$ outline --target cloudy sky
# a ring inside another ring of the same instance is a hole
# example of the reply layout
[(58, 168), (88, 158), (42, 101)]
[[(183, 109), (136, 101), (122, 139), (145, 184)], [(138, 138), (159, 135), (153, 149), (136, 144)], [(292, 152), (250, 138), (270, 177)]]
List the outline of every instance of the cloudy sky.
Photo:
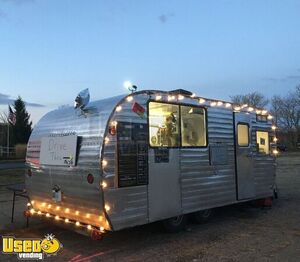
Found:
[(275, 94), (284, 95), (300, 83), (300, 1), (282, 0), (237, 1), (171, 0), (44, 0), (0, 0), (0, 110), (6, 110), (8, 104), (19, 95), (28, 103), (28, 108), (35, 123), (45, 112), (64, 104), (72, 104), (77, 93), (84, 88), (90, 88), (92, 101), (98, 99), (126, 92), (122, 85), (125, 80), (130, 80), (141, 89), (159, 89), (168, 90), (182, 88), (190, 90), (204, 96), (217, 98), (228, 99), (230, 95), (258, 91), (269, 97)]

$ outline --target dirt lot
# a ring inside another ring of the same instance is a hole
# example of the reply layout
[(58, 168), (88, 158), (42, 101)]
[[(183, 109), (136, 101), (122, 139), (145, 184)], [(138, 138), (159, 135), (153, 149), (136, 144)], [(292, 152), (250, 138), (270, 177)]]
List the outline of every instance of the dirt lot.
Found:
[[(189, 224), (186, 230), (177, 234), (162, 233), (159, 223), (112, 233), (106, 235), (102, 241), (98, 242), (68, 230), (62, 229), (54, 225), (32, 219), (30, 228), (25, 228), (25, 221), (21, 214), (22, 207), (26, 202), (18, 199), (17, 208), (17, 217), (15, 225), (10, 224), (10, 216), (11, 194), (0, 188), (0, 202), (1, 206), (0, 221), (0, 235), (13, 235), (17, 237), (34, 237), (41, 238), (47, 233), (53, 233), (64, 245), (63, 250), (54, 258), (46, 260), (53, 261), (179, 261), (300, 261), (300, 154), (293, 154), (289, 153), (281, 156), (278, 160), (277, 181), (280, 192), (280, 198), (275, 201), (271, 209), (255, 208), (245, 204), (226, 207), (217, 210), (215, 215), (209, 223), (201, 225)], [(0, 254), (0, 260), (15, 261), (17, 257)], [(21, 181), (20, 172), (14, 177)], [(3, 171), (0, 171), (0, 181), (3, 175)]]

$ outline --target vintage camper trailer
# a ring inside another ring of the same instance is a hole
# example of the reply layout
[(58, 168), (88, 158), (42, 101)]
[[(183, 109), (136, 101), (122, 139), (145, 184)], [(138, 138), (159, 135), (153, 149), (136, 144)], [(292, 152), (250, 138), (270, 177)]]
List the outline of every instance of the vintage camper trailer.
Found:
[(28, 205), (30, 214), (67, 223), (70, 228), (96, 232), (113, 231), (162, 220), (169, 230), (177, 230), (183, 226), (187, 214), (194, 214), (196, 219), (205, 219), (210, 209), (249, 200), (262, 199), (272, 196), (275, 185), (275, 170), (274, 155), (270, 145), (274, 138), (271, 117), (266, 110), (252, 108), (245, 105), (235, 105), (228, 102), (200, 97), (185, 90), (163, 91), (150, 90), (136, 92), (123, 96), (117, 96), (90, 103), (85, 107), (79, 105), (77, 109), (70, 107), (55, 110), (45, 115), (34, 128), (28, 144), (26, 185), (31, 201)]

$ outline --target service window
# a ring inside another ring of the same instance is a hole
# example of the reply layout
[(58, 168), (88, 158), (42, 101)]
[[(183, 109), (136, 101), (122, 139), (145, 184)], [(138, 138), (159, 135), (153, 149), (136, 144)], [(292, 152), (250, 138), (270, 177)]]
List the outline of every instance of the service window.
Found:
[(261, 153), (269, 154), (269, 136), (268, 132), (262, 131), (257, 131), (256, 134), (258, 152)]
[(207, 145), (206, 132), (206, 123), (205, 110), (202, 108), (191, 106), (182, 106), (180, 107), (181, 111), (181, 139), (182, 147), (204, 147)]
[(180, 147), (180, 138), (179, 115), (179, 106), (171, 104), (154, 102), (149, 102), (149, 142), (152, 147)]
[(237, 126), (237, 132), (238, 144), (239, 146), (243, 146), (245, 147), (249, 146), (249, 126), (246, 124), (239, 123)]

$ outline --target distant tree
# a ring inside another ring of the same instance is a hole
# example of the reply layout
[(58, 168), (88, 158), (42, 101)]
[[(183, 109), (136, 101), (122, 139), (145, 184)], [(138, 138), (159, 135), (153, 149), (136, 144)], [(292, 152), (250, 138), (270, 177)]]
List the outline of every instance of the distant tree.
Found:
[(11, 123), (12, 137), (13, 144), (25, 144), (28, 142), (30, 135), (32, 131), (32, 123), (30, 120), (30, 114), (27, 112), (25, 104), (21, 97), (19, 96), (15, 101), (13, 107), (13, 112), (15, 115), (15, 123)]
[(257, 92), (254, 92), (243, 95), (235, 95), (230, 97), (232, 102), (241, 105), (246, 104), (253, 107), (259, 108), (263, 108), (267, 106), (269, 102), (269, 100), (262, 94)]
[(287, 134), (288, 143), (292, 148), (296, 148), (297, 142), (299, 142), (300, 136), (300, 85), (295, 90), (284, 97), (279, 96), (275, 95), (271, 100), (271, 111), (274, 117), (274, 120), (277, 126), (279, 126), (282, 131)]

